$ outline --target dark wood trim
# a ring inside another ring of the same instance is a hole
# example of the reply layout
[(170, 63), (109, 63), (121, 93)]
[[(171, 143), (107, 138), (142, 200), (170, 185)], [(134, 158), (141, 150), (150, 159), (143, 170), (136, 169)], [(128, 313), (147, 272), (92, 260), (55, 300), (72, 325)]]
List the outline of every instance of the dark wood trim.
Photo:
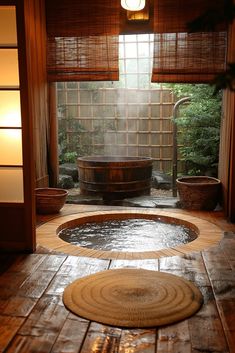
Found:
[(20, 249), (31, 249), (26, 242), (25, 219), (24, 215), (26, 211), (25, 205), (22, 203), (16, 204), (18, 203), (14, 203), (7, 204), (6, 202), (3, 208), (1, 203), (0, 224), (0, 230), (1, 228), (0, 236), (0, 246), (2, 251), (15, 251), (16, 247), (18, 250), (19, 248), (18, 244), (21, 243)]
[(9, 130), (10, 129), (14, 130), (19, 129), (17, 130), (22, 130), (22, 127), (18, 127), (6, 126), (0, 126), (0, 130)]
[[(221, 130), (220, 152), (219, 165), (219, 177), (222, 183), (223, 203), (224, 212), (226, 216), (231, 222), (235, 222), (235, 154), (235, 93), (227, 89), (224, 93), (223, 112)], [(230, 27), (228, 39), (228, 62), (235, 62), (235, 21)]]
[(0, 6), (15, 6), (17, 1), (18, 0), (0, 0)]
[(0, 163), (0, 168), (21, 168), (24, 166), (22, 165), (1, 165)]
[(10, 203), (4, 202), (5, 203), (1, 202), (0, 203), (0, 208), (24, 208), (24, 204), (22, 202), (16, 203), (18, 202), (8, 202)]
[(20, 91), (20, 87), (18, 86), (0, 86), (0, 91)]
[(57, 118), (56, 105), (57, 107), (56, 100), (56, 84), (54, 83), (50, 83), (49, 88), (49, 110), (50, 132), (50, 143), (49, 150), (50, 172), (50, 178), (49, 176), (50, 184), (51, 186), (56, 187), (58, 183), (59, 174), (59, 170), (58, 165), (59, 165), (58, 156), (58, 125)]
[(12, 253), (23, 252), (32, 252), (30, 247), (28, 250), (25, 246), (25, 242), (21, 242), (13, 241), (15, 242), (0, 241), (0, 254), (1, 252), (5, 253), (8, 252)]
[(12, 45), (8, 44), (10, 45), (4, 44), (6, 45), (0, 45), (0, 49), (17, 49), (18, 48), (17, 45)]
[[(228, 197), (229, 203), (229, 218), (231, 222), (235, 222), (235, 172), (235, 126), (234, 119), (233, 119), (231, 132), (231, 151), (230, 160), (229, 179), (229, 193)], [(232, 100), (231, 109), (233, 106), (233, 114), (235, 118), (235, 95), (233, 92), (231, 99)]]
[(21, 101), (22, 129), (22, 135), (24, 175), (24, 198), (25, 210), (24, 214), (25, 232), (25, 247), (35, 252), (36, 246), (35, 221), (36, 217), (35, 198), (34, 194), (35, 184), (34, 146), (33, 139), (33, 126), (32, 111), (30, 108), (30, 88), (31, 82), (29, 76), (29, 52), (27, 37), (29, 35), (27, 25), (27, 17), (31, 17), (29, 13), (24, 0), (17, 1), (16, 14), (17, 22), (18, 44), (19, 70), (21, 93), (20, 97)]
[[(231, 222), (235, 222), (235, 92), (230, 92), (230, 113), (232, 117), (231, 128), (231, 142), (230, 140), (231, 146), (230, 158), (229, 183), (229, 218)], [(228, 59), (231, 63), (235, 61), (235, 21), (233, 21), (233, 23), (230, 28), (229, 43), (229, 55)]]

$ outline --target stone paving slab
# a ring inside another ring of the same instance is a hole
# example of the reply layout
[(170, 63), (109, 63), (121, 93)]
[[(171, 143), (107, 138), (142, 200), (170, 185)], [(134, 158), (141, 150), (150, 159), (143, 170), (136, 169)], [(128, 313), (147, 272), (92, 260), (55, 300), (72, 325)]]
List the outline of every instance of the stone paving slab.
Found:
[(160, 197), (142, 196), (143, 197), (139, 197), (127, 199), (123, 200), (123, 206), (131, 206), (140, 207), (159, 208), (180, 208), (179, 205), (179, 200), (178, 198), (170, 197), (163, 197), (165, 198)]
[(72, 204), (78, 204), (101, 205), (113, 205), (124, 206), (135, 207), (158, 208), (180, 208), (179, 203), (179, 198), (169, 197), (144, 196), (143, 196), (121, 200), (104, 201), (101, 197), (97, 196), (75, 195), (69, 195), (67, 198), (67, 203)]

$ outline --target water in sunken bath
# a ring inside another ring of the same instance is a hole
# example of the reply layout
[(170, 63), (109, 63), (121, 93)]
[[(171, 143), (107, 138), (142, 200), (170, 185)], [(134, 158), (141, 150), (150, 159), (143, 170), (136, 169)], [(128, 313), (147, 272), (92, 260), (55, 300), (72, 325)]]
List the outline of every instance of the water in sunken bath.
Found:
[(139, 219), (135, 218), (133, 219), (110, 220), (99, 222), (94, 222), (82, 224), (76, 227), (63, 229), (59, 234), (59, 237), (70, 244), (76, 245), (97, 250), (112, 251), (127, 251), (132, 252), (160, 250), (165, 248), (174, 247), (191, 242), (198, 237), (193, 230), (182, 225), (167, 223), (162, 221), (150, 219)]

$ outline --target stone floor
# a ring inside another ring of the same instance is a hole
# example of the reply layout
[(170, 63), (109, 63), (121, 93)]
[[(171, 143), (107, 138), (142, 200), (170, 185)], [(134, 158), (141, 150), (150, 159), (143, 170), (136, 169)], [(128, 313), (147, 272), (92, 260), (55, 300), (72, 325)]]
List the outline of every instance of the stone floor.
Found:
[(67, 204), (74, 204), (107, 205), (111, 205), (135, 207), (158, 208), (179, 208), (179, 202), (178, 198), (172, 196), (172, 190), (157, 189), (151, 188), (151, 194), (149, 195), (131, 198), (128, 198), (123, 200), (105, 201), (99, 196), (94, 196), (80, 195), (80, 188), (68, 189)]

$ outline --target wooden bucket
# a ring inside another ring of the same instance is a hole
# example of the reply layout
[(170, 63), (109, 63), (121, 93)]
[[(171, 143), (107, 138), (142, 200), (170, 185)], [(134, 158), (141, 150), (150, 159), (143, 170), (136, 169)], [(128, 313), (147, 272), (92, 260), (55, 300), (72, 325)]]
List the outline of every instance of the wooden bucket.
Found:
[(81, 194), (88, 195), (97, 195), (101, 196), (106, 200), (121, 200), (125, 198), (133, 197), (150, 194), (152, 169), (152, 159), (147, 157), (122, 157), (100, 156), (79, 157), (77, 161), (79, 174), (79, 179)]

